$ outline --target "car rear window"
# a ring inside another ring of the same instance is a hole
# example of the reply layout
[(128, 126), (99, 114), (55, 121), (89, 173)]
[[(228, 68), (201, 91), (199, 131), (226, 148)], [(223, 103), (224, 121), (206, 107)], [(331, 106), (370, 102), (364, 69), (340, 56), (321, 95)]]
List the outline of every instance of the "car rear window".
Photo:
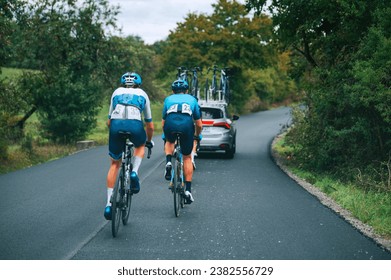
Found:
[(217, 108), (201, 108), (202, 118), (203, 119), (219, 119), (224, 117), (222, 110)]

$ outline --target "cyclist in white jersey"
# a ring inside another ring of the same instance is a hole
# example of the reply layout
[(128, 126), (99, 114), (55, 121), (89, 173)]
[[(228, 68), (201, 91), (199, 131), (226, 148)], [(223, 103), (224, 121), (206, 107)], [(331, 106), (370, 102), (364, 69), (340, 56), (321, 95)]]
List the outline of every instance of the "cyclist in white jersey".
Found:
[[(111, 220), (111, 204), (110, 200), (113, 190), (115, 182), (121, 162), (122, 151), (124, 144), (124, 140), (119, 133), (121, 131), (131, 132), (131, 136), (130, 140), (134, 145), (133, 170), (130, 177), (131, 181), (131, 189), (133, 193), (138, 193), (140, 189), (138, 170), (144, 156), (145, 150), (145, 146), (152, 148), (153, 144), (152, 138), (154, 130), (149, 98), (145, 91), (140, 88), (142, 81), (141, 77), (136, 73), (128, 73), (122, 74), (121, 81), (122, 87), (120, 87), (113, 92), (109, 112), (108, 125), (110, 129), (109, 138), (109, 154), (111, 158), (111, 165), (107, 177), (107, 204), (104, 212), (104, 216), (107, 220)], [(143, 113), (146, 126), (146, 131), (144, 125), (142, 118)]]

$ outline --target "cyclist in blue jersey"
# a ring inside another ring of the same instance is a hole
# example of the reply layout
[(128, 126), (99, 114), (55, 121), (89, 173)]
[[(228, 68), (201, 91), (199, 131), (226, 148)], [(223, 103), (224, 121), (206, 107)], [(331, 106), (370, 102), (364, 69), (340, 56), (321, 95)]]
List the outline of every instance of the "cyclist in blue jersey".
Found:
[[(139, 74), (129, 72), (122, 75), (120, 82), (123, 86), (115, 90), (112, 95), (108, 119), (108, 125), (110, 130), (109, 135), (109, 154), (111, 158), (111, 163), (107, 178), (107, 203), (104, 213), (104, 217), (109, 220), (111, 219), (111, 205), (110, 201), (118, 172), (121, 162), (122, 152), (125, 140), (120, 136), (119, 131), (131, 132), (131, 136), (130, 140), (134, 145), (133, 170), (130, 176), (131, 182), (131, 189), (133, 193), (138, 193), (140, 189), (138, 170), (144, 156), (145, 150), (145, 146), (152, 148), (153, 144), (152, 138), (154, 130), (149, 98), (145, 91), (140, 88), (142, 80)], [(141, 114), (143, 113), (146, 129), (145, 131)]]
[(193, 168), (191, 155), (193, 148), (193, 143), (194, 139), (198, 140), (202, 129), (201, 112), (196, 98), (188, 94), (186, 94), (188, 90), (188, 83), (183, 80), (177, 80), (172, 83), (173, 94), (167, 97), (164, 102), (162, 117), (162, 125), (166, 141), (164, 149), (166, 156), (166, 161), (165, 180), (171, 180), (171, 173), (172, 165), (171, 161), (175, 146), (175, 137), (171, 132), (181, 132), (181, 148), (183, 156), (184, 166), (184, 173), (186, 189), (185, 191), (186, 201), (187, 204), (193, 203), (194, 199), (191, 193), (191, 185), (193, 173)]

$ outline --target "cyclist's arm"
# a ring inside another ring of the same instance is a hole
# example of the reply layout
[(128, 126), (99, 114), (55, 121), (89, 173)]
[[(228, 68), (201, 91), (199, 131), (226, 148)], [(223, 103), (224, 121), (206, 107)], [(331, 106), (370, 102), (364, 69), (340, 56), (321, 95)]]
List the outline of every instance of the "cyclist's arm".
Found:
[(143, 92), (145, 100), (145, 106), (143, 112), (144, 116), (144, 120), (146, 123), (151, 122), (152, 122), (152, 114), (150, 105), (150, 101), (148, 95), (144, 92)]
[(167, 97), (164, 101), (163, 105), (162, 116), (162, 128), (164, 127), (164, 123), (167, 115)]
[(197, 136), (197, 137), (201, 134), (202, 128), (202, 123), (201, 119), (197, 119), (199, 120), (195, 120), (195, 136)]
[(153, 135), (154, 129), (154, 125), (152, 121), (150, 122), (146, 122), (146, 127), (147, 141), (151, 142)]
[(107, 126), (110, 127), (111, 119), (111, 115), (113, 111), (113, 99), (115, 91), (112, 95), (110, 102), (109, 110), (108, 115)]
[(154, 129), (154, 125), (152, 121), (152, 115), (150, 106), (150, 102), (149, 98), (145, 93), (145, 107), (143, 112), (144, 116), (144, 120), (146, 124), (146, 127), (147, 141), (151, 142), (150, 141), (152, 140)]
[(202, 128), (201, 111), (200, 107), (198, 103), (196, 101), (193, 113), (193, 116), (195, 124), (195, 136), (199, 136), (201, 134)]

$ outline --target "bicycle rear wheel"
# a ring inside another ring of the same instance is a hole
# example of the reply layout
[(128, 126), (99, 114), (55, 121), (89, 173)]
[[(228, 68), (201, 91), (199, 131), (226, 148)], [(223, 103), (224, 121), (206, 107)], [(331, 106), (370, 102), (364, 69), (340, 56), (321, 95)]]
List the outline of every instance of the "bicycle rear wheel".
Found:
[(176, 158), (173, 162), (173, 167), (172, 165), (173, 171), (173, 190), (174, 204), (174, 208), (175, 216), (178, 217), (180, 213), (181, 197), (180, 186), (181, 182), (180, 177), (180, 163)]
[(112, 233), (113, 237), (116, 237), (118, 232), (120, 222), (122, 213), (121, 206), (122, 208), (122, 201), (121, 194), (120, 194), (123, 182), (124, 174), (122, 166), (121, 166), (118, 172), (118, 173), (115, 185), (112, 196)]

